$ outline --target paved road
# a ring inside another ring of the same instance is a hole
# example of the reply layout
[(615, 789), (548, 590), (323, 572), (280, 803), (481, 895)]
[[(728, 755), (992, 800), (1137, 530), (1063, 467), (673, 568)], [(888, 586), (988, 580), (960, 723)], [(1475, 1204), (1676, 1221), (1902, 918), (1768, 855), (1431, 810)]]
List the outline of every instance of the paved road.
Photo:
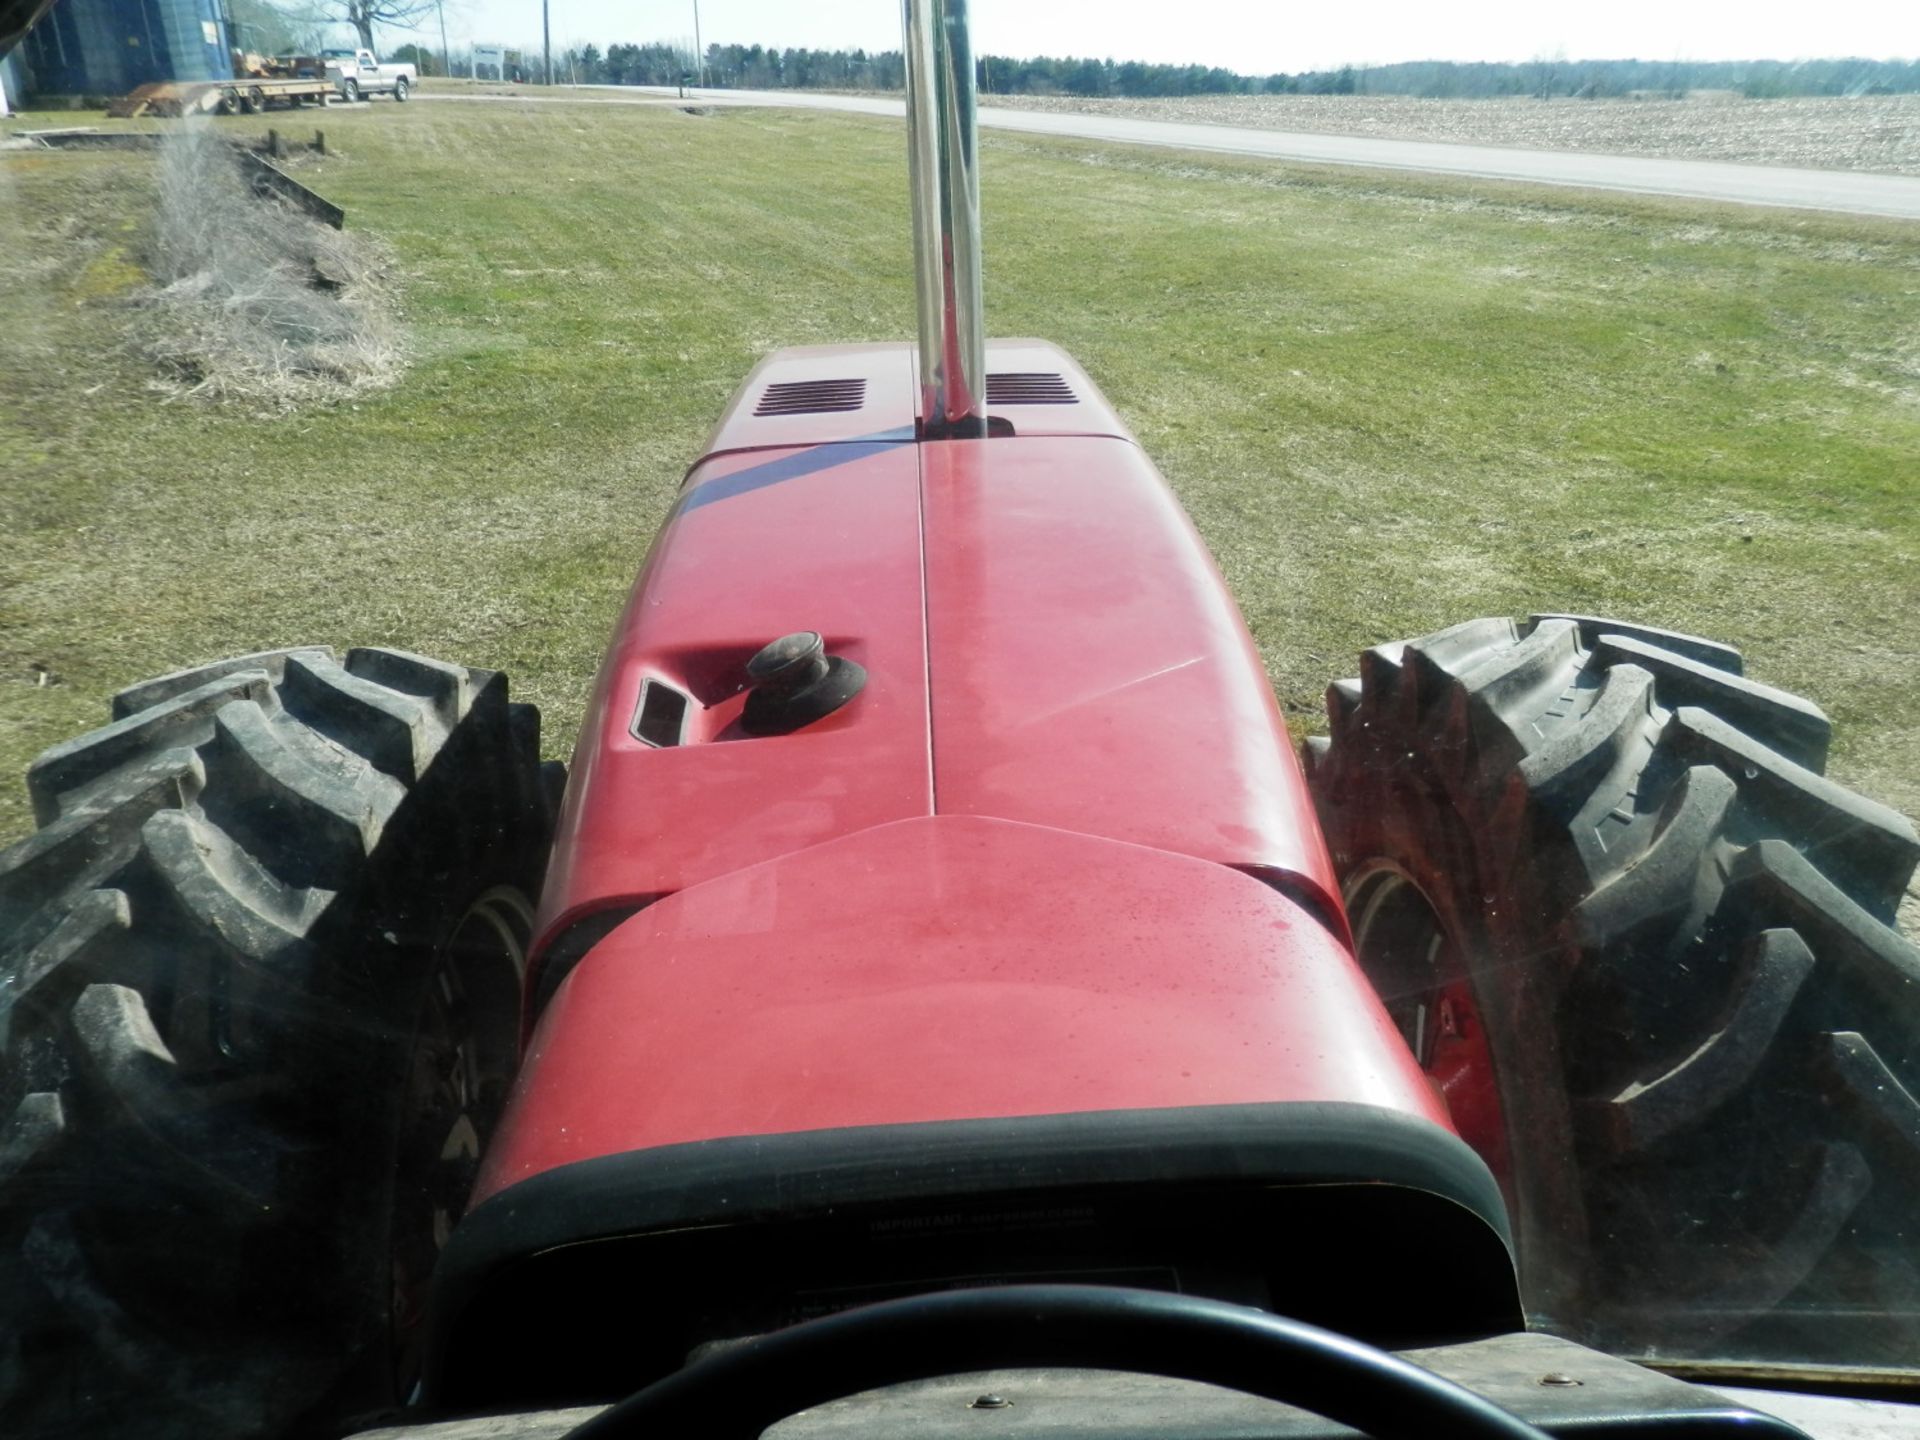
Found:
[[(1177, 122), (982, 107), (978, 116), (984, 128), (1317, 163), (1434, 173), (1920, 220), (1920, 178), (1754, 165), (1315, 134)], [(672, 89), (580, 87), (564, 96), (613, 103), (781, 106), (824, 109), (898, 118), (905, 114), (901, 100), (787, 91), (689, 91), (683, 101)], [(418, 99), (545, 99), (549, 97), (432, 96), (416, 92)]]

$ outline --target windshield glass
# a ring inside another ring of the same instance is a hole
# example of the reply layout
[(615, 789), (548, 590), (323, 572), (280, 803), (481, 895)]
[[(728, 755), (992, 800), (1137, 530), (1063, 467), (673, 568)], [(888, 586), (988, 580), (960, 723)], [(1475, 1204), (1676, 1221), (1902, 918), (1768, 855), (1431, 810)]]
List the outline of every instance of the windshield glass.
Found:
[[(638, 1385), (710, 1344), (918, 1290), (1044, 1278), (1135, 1285), (1254, 1304), (1402, 1348), (1528, 1327), (1689, 1375), (1900, 1387), (1920, 1383), (1920, 839), (1920, 33), (1904, 15), (1602, 22), (1516, 43), (1514, 12), (1486, 5), (1398, 38), (1347, 15), (1283, 35), (1259, 6), (1205, 3), (1189, 24), (979, 5), (961, 70), (979, 90), (979, 145), (902, 127), (908, 50), (887, 4), (646, 21), (584, 8), (539, 29), (516, 11), (145, 0), (138, 45), (108, 0), (0, 6), (0, 772), (0, 961), (0, 1432), (137, 1434), (141, 1406), (218, 1435), (289, 1433), (424, 1396), (451, 1409), (604, 1401), (620, 1363), (567, 1318), (598, 1267), (651, 1289)], [(476, 1337), (515, 1312), (553, 1317), (517, 1356)], [(621, 1186), (617, 1203), (560, 1193), (583, 1166)], [(518, 1206), (548, 1229), (462, 1228)], [(984, 289), (969, 292), (974, 186)]]

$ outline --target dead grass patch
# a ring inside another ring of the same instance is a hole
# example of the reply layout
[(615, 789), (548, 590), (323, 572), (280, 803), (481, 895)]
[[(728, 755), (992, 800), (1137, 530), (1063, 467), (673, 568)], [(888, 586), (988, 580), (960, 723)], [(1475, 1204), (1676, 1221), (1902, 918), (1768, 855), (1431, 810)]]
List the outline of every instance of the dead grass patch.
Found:
[(395, 271), (384, 248), (362, 234), (334, 230), (278, 198), (253, 195), (224, 140), (196, 125), (171, 136), (159, 153), (156, 210), (148, 264), (155, 283), (136, 297), (135, 339), (142, 353), (162, 371), (158, 386), (171, 395), (245, 401), (282, 409), (387, 387), (403, 369), (403, 351), (393, 311)]

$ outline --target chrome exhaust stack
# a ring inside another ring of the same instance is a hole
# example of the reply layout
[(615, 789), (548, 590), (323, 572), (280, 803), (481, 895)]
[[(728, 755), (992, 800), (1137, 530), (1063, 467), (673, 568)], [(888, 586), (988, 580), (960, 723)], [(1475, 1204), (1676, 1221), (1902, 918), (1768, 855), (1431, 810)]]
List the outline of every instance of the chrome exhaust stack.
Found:
[(904, 0), (906, 103), (918, 301), (922, 436), (931, 440), (985, 435), (985, 332), (983, 327), (975, 70), (967, 23), (967, 0)]

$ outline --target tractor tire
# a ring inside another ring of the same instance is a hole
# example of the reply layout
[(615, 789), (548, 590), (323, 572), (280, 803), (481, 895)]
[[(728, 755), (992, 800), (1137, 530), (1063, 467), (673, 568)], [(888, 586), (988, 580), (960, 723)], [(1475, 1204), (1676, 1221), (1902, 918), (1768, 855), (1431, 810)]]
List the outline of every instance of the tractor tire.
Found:
[(505, 677), (392, 651), (305, 648), (250, 655), (148, 681), (116, 696), (113, 724), (42, 753), (27, 777), (39, 831), (0, 855), (0, 1433), (228, 1437), (280, 1434), (350, 1409), (390, 1404), (436, 1245), (457, 1213), (516, 1063), (519, 979), (551, 835), (552, 777), (539, 762), (537, 710), (509, 702)]
[(409, 98), (410, 87), (406, 77), (396, 77), (393, 93), (393, 99), (399, 103), (405, 103)]
[(1514, 1209), (1528, 1306), (1541, 1324), (1617, 1351), (1790, 1363), (1909, 1364), (1920, 1339), (1920, 1103), (1920, 953), (1896, 930), (1896, 910), (1920, 852), (1911, 822), (1823, 778), (1830, 725), (1813, 704), (1743, 678), (1737, 651), (1689, 636), (1583, 617), (1480, 620), (1364, 654), (1361, 676), (1329, 687), (1330, 736), (1305, 745), (1309, 781), (1342, 884), (1360, 959), (1468, 1139), (1500, 1174)]

